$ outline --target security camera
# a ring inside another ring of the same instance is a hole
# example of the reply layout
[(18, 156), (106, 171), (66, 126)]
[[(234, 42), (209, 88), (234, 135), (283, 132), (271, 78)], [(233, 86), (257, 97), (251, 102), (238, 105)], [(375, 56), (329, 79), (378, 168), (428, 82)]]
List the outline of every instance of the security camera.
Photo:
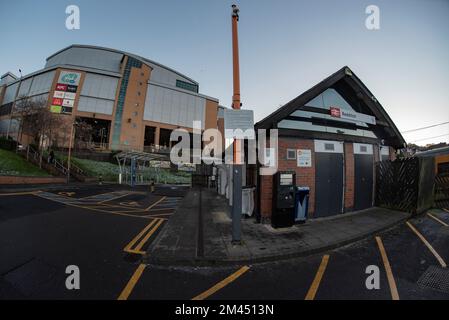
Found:
[(239, 9), (234, 3), (232, 6), (232, 14), (233, 18), (234, 16), (238, 18)]

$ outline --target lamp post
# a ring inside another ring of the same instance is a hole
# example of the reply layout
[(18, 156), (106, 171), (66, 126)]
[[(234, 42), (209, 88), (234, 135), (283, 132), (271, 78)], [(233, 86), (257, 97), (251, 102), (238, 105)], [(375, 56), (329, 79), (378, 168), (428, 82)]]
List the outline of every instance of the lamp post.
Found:
[(21, 87), (22, 79), (22, 74), (21, 69), (19, 69), (20, 77), (18, 87), (16, 91), (12, 107), (11, 108), (9, 117), (9, 121), (7, 129), (7, 140), (9, 137), (12, 120), (12, 116), (16, 103), (17, 98)]
[[(241, 225), (242, 203), (242, 174), (241, 151), (241, 141), (238, 139), (234, 139), (233, 148), (233, 163), (232, 167), (233, 177), (232, 218), (232, 243), (237, 245), (241, 244)], [(239, 59), (238, 34), (239, 9), (236, 5), (232, 5), (232, 39), (233, 61), (233, 87), (232, 108), (238, 111), (241, 107), (240, 94)]]
[(75, 137), (73, 136), (76, 134), (76, 130), (75, 128), (77, 125), (76, 121), (74, 122), (73, 122), (71, 126), (71, 130), (69, 140), (68, 158), (67, 163), (67, 183), (71, 182), (70, 181), (70, 175), (71, 159), (72, 141), (73, 141)]

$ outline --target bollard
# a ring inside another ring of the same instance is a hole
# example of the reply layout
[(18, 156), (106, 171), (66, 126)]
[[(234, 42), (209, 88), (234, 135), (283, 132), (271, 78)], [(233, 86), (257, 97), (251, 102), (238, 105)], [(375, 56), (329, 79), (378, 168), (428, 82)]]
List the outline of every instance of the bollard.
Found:
[(155, 189), (155, 184), (153, 179), (151, 179), (150, 186), (150, 192), (153, 193), (154, 193)]

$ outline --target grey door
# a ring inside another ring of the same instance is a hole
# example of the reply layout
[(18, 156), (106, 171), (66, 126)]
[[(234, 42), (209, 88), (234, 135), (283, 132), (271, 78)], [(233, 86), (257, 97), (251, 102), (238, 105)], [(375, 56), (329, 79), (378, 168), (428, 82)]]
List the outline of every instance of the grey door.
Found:
[(373, 180), (373, 155), (365, 154), (354, 154), (354, 179), (355, 177), (354, 186), (354, 210), (361, 210), (372, 206)]
[(316, 167), (315, 176), (315, 217), (324, 217), (338, 214), (342, 212), (343, 188), (343, 154), (339, 153), (328, 153), (320, 152), (315, 154), (316, 161), (315, 162)]

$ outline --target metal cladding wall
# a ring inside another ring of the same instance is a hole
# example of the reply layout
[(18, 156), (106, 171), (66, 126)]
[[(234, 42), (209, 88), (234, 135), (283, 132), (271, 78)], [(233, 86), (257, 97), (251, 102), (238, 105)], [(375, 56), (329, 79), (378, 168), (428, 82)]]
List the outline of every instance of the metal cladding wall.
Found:
[(49, 67), (61, 65), (73, 66), (74, 67), (78, 66), (83, 67), (118, 73), (120, 72), (120, 66), (123, 55), (122, 53), (96, 48), (91, 48), (83, 46), (79, 47), (74, 46), (64, 49), (47, 59), (46, 68)]
[(201, 121), (201, 128), (204, 129), (205, 125), (205, 117), (206, 99), (195, 94), (160, 86), (150, 84), (148, 87), (145, 104), (144, 120), (159, 122), (173, 125), (177, 125), (191, 128), (193, 125), (193, 121)]

